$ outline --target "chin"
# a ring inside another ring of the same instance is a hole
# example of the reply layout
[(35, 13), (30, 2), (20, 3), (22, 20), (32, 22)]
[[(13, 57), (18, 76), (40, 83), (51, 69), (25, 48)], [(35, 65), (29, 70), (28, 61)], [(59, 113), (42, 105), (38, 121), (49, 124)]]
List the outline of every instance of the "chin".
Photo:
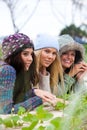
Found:
[(63, 66), (63, 68), (67, 68), (65, 69), (72, 67), (70, 66)]
[(50, 66), (51, 65), (45, 65), (46, 68)]

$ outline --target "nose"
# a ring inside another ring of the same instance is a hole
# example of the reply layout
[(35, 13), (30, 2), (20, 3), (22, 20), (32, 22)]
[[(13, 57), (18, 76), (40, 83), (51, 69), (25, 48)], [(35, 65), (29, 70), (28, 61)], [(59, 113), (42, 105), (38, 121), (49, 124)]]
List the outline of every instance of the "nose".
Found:
[(33, 60), (32, 55), (28, 55), (27, 59), (28, 61), (32, 61)]
[(73, 57), (69, 54), (66, 56), (69, 58)]
[(51, 52), (48, 56), (49, 58), (53, 58), (53, 54)]

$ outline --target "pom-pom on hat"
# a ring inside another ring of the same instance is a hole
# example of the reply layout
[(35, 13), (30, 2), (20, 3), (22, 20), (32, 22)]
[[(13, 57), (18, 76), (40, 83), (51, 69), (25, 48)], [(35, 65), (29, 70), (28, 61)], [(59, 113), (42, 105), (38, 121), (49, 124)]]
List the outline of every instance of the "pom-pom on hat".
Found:
[(16, 33), (14, 34), (9, 36), (4, 38), (4, 39), (2, 43), (2, 48), (3, 58), (5, 59), (9, 57), (11, 55), (18, 53), (18, 52), (23, 50), (24, 49), (29, 48), (33, 48), (34, 50), (34, 46), (33, 43), (28, 36), (22, 33)]
[[(79, 52), (81, 56), (82, 60), (84, 58), (85, 48), (84, 48), (82, 44), (81, 46), (81, 44), (76, 42), (69, 34), (63, 34), (65, 35), (61, 35), (58, 37), (59, 47), (59, 54), (61, 55), (65, 52), (70, 50), (74, 50)], [(79, 58), (80, 58), (80, 57), (79, 56)]]
[(45, 48), (54, 48), (58, 51), (59, 51), (59, 47), (57, 38), (58, 37), (54, 36), (48, 34), (42, 33), (43, 34), (38, 34), (34, 42), (35, 51), (36, 50), (37, 50)]

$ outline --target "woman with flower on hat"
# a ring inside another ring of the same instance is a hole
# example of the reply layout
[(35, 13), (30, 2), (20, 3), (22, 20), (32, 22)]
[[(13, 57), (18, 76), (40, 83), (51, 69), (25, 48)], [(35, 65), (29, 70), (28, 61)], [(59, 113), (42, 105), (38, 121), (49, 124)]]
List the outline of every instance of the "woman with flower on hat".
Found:
[(34, 52), (34, 47), (33, 43), (28, 36), (22, 33), (17, 33), (7, 37), (3, 40), (2, 47), (4, 61), (0, 67), (0, 89), (0, 113), (10, 113), (11, 111), (12, 105), (14, 108), (14, 112), (17, 112), (19, 107), (22, 106), (29, 110), (31, 110), (40, 105), (41, 103), (42, 105), (42, 100), (45, 100), (50, 102), (53, 98), (55, 101), (55, 96), (50, 93), (37, 89), (36, 91), (33, 87), (34, 86), (36, 86), (38, 82), (38, 76), (36, 70), (36, 62)]
[[(59, 55), (58, 54), (59, 49), (57, 37), (44, 33), (42, 33), (38, 35), (37, 36), (34, 43), (35, 45), (35, 51), (37, 62), (37, 70), (39, 74), (40, 79), (39, 83), (39, 87), (40, 89), (48, 91), (52, 93), (57, 96), (62, 95), (62, 91), (59, 91), (63, 89), (63, 74), (62, 68)], [(61, 84), (61, 85), (58, 85), (58, 83)], [(61, 86), (62, 89), (60, 89), (60, 86)], [(62, 99), (57, 99), (60, 100)]]
[[(76, 91), (80, 90), (80, 85), (81, 87), (84, 86), (86, 87), (87, 85), (87, 63), (84, 62), (84, 56), (85, 50), (83, 46), (84, 45), (82, 45), (79, 43), (78, 43), (75, 41), (73, 39), (70, 35), (66, 34), (64, 35), (62, 35), (58, 37), (58, 39), (60, 50), (59, 48), (60, 57), (62, 65), (64, 72), (64, 77), (65, 81), (66, 91), (67, 91), (71, 92), (69, 91), (78, 92)], [(86, 80), (84, 82), (84, 76)]]

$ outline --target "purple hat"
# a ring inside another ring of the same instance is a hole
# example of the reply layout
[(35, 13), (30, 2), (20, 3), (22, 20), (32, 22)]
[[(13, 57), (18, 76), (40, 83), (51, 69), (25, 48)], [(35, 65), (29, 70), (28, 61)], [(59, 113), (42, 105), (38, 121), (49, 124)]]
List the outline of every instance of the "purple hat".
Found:
[(34, 46), (33, 43), (28, 36), (22, 33), (18, 33), (11, 35), (5, 38), (4, 39), (2, 43), (2, 47), (3, 57), (5, 59), (9, 57), (9, 56), (14, 54), (20, 51), (21, 51), (26, 48), (33, 48), (34, 50)]

